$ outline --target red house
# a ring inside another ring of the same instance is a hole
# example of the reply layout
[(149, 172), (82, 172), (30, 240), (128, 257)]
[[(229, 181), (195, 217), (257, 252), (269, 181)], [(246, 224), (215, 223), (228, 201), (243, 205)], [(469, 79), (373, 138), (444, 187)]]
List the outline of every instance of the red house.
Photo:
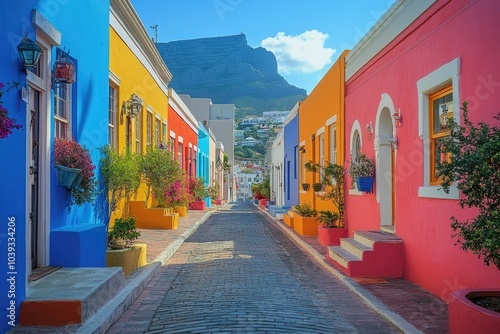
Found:
[(464, 100), (468, 101), (471, 121), (494, 122), (492, 116), (499, 112), (500, 92), (499, 34), (500, 30), (500, 2), (473, 0), (421, 0), (417, 1), (397, 1), (346, 57), (346, 124), (345, 128), (346, 160), (354, 162), (361, 151), (375, 162), (374, 190), (370, 193), (357, 191), (356, 186), (346, 190), (346, 222), (351, 239), (345, 241), (343, 246), (330, 250), (329, 257), (352, 276), (375, 276), (402, 277), (420, 286), (448, 302), (452, 291), (467, 288), (500, 288), (500, 271), (494, 266), (485, 266), (482, 260), (455, 245), (450, 217), (464, 220), (474, 214), (473, 210), (461, 209), (457, 203), (461, 195), (455, 185), (448, 194), (443, 191), (435, 174), (435, 165), (440, 156), (433, 150), (442, 134), (439, 129), (440, 115), (462, 119), (460, 108)]
[(168, 115), (168, 129), (169, 127), (168, 142), (169, 148), (182, 167), (186, 172), (189, 177), (191, 175), (196, 176), (196, 157), (198, 149), (198, 122), (191, 112), (182, 100), (172, 88), (169, 88), (169, 101), (168, 106), (169, 110)]

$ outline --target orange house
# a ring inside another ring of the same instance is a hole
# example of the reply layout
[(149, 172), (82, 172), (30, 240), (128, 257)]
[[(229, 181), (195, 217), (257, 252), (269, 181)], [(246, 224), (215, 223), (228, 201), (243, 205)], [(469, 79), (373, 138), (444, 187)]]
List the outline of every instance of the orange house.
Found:
[[(329, 163), (344, 165), (344, 107), (345, 85), (345, 61), (348, 51), (344, 51), (306, 99), (301, 103), (298, 114), (299, 120), (299, 167), (299, 186), (300, 190), (299, 199), (300, 204), (309, 203), (315, 210), (328, 210), (335, 211), (335, 208), (331, 202), (321, 200), (312, 188), (312, 184), (320, 181), (320, 174), (312, 173), (305, 170), (304, 164), (309, 161), (323, 165)], [(305, 190), (304, 184), (309, 184), (309, 189)]]

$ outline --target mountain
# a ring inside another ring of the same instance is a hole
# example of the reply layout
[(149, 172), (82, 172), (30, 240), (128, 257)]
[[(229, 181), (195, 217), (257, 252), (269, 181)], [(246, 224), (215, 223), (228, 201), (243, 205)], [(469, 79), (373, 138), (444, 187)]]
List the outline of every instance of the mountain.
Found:
[(273, 53), (261, 47), (253, 48), (248, 45), (244, 34), (230, 36), (174, 41), (166, 43), (156, 43), (158, 50), (173, 76), (170, 86), (175, 89), (178, 94), (188, 94), (192, 97), (212, 98), (213, 103), (235, 103), (237, 110), (236, 118), (240, 118), (247, 114), (255, 114), (263, 111), (282, 110), (291, 110), (297, 101), (302, 100), (306, 97), (306, 90), (291, 85), (277, 72), (277, 62)]

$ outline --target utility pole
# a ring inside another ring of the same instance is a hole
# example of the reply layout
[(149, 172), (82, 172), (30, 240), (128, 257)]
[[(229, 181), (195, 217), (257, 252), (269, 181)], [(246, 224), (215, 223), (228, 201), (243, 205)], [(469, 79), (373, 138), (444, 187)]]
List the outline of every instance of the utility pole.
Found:
[(155, 31), (155, 36), (154, 40), (153, 40), (155, 44), (158, 42), (158, 26), (157, 24), (149, 27)]

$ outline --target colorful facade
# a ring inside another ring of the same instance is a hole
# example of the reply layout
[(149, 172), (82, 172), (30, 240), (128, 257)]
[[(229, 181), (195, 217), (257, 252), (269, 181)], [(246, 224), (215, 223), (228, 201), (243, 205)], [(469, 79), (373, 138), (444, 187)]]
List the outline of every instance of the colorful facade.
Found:
[(299, 204), (298, 193), (299, 195), (299, 185), (298, 178), (299, 162), (298, 158), (299, 154), (298, 147), (298, 111), (300, 107), (300, 102), (298, 102), (290, 112), (284, 122), (283, 132), (284, 150), (284, 183), (283, 187), (284, 193), (284, 206), (290, 207)]
[[(108, 49), (102, 46), (108, 45), (109, 1), (70, 2), (49, 4), (41, 2), (28, 0), (13, 6), (5, 2), (0, 5), (0, 12), (4, 13), (0, 26), (5, 33), (0, 37), (0, 58), (3, 64), (0, 70), (0, 83), (19, 82), (19, 86), (2, 95), (2, 104), (22, 127), (0, 141), (0, 150), (6, 162), (0, 165), (1, 180), (0, 213), (4, 222), (0, 229), (0, 247), (3, 251), (0, 263), (3, 268), (10, 268), (2, 271), (0, 287), (5, 292), (0, 298), (3, 320), (0, 325), (0, 332), (6, 331), (17, 323), (20, 305), (26, 296), (28, 277), (34, 269), (49, 266), (96, 267), (105, 266), (105, 219), (97, 207), (90, 204), (68, 206), (68, 190), (58, 185), (56, 168), (52, 165), (54, 137), (72, 138), (89, 149), (94, 166), (99, 164), (99, 148), (107, 143), (107, 127), (100, 127), (105, 118), (101, 108), (107, 104)], [(52, 70), (56, 60), (60, 60), (62, 51), (68, 53), (76, 68), (75, 82), (66, 84), (52, 82)], [(42, 49), (42, 55), (35, 68), (28, 70), (23, 68), (16, 48), (24, 37), (28, 37)]]
[(458, 204), (460, 194), (454, 185), (449, 194), (444, 192), (435, 176), (435, 164), (442, 157), (433, 150), (437, 139), (438, 109), (433, 106), (446, 107), (447, 115), (461, 120), (460, 106), (464, 100), (469, 102), (471, 121), (491, 122), (494, 114), (498, 111), (500, 67), (497, 62), (500, 3), (493, 1), (462, 0), (444, 1), (397, 1), (346, 58), (346, 118), (345, 137), (348, 160), (355, 160), (358, 153), (363, 152), (376, 163), (374, 192), (370, 195), (351, 188), (346, 196), (346, 218), (349, 234), (361, 230), (392, 230), (403, 242), (403, 277), (417, 284), (447, 302), (450, 292), (460, 289), (481, 287), (500, 288), (500, 271), (493, 266), (488, 267), (476, 256), (460, 249), (452, 235), (450, 216), (463, 220), (472, 215), (474, 211), (461, 209)]
[(188, 108), (177, 94), (172, 88), (169, 88), (169, 112), (168, 116), (169, 132), (169, 139), (167, 140), (170, 150), (188, 176), (196, 176), (196, 164), (194, 158), (198, 143), (198, 123)]
[[(299, 185), (306, 183), (311, 185), (321, 181), (318, 173), (307, 172), (304, 167), (305, 163), (309, 161), (322, 165), (328, 162), (341, 165), (344, 161), (344, 138), (343, 134), (344, 124), (344, 98), (345, 58), (348, 52), (344, 51), (307, 98), (301, 103), (298, 112), (299, 129), (298, 133), (299, 171)], [(317, 210), (336, 210), (330, 202), (321, 200), (311, 188), (307, 191), (301, 188), (299, 198), (300, 204), (308, 203)]]
[[(109, 117), (107, 121), (109, 130), (108, 143), (122, 154), (127, 150), (141, 154), (145, 153), (148, 147), (166, 147), (169, 140), (168, 123), (168, 85), (172, 77), (167, 67), (158, 53), (154, 44), (149, 37), (137, 14), (129, 2), (125, 0), (111, 0), (110, 12), (109, 33), (110, 38), (109, 49)], [(132, 200), (141, 201), (146, 199), (144, 184), (143, 183)], [(132, 112), (130, 106), (131, 102), (140, 104), (140, 110), (136, 115)], [(122, 212), (117, 214), (119, 216), (127, 212)], [(125, 208), (122, 203), (121, 208)]]

